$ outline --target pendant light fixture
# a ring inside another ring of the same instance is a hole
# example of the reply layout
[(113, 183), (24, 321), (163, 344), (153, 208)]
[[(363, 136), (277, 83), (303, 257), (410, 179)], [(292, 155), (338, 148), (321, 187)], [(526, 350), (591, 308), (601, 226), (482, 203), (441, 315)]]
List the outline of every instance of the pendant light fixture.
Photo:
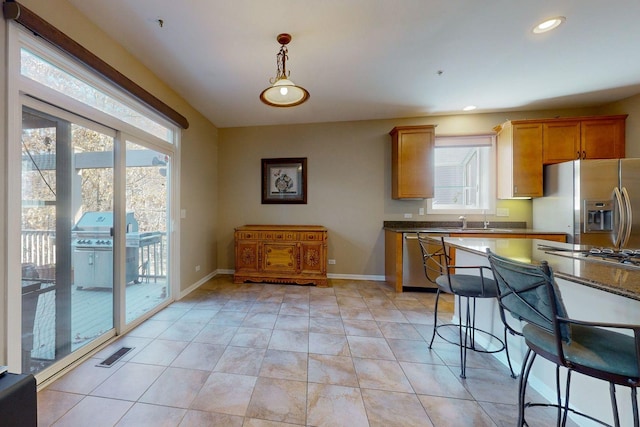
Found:
[(276, 107), (291, 107), (299, 105), (308, 100), (310, 96), (308, 91), (301, 86), (297, 86), (288, 78), (290, 73), (286, 68), (286, 62), (288, 58), (288, 52), (287, 45), (291, 40), (291, 35), (285, 33), (277, 35), (277, 40), (281, 45), (280, 51), (277, 55), (277, 75), (269, 80), (272, 85), (260, 93), (260, 100), (265, 104)]

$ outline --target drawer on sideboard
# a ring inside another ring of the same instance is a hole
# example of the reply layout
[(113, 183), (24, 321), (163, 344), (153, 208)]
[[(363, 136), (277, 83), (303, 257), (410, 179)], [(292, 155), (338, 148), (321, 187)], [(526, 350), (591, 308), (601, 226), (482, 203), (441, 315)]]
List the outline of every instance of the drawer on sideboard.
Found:
[(301, 232), (300, 235), (300, 240), (307, 241), (322, 241), (325, 239), (326, 233), (320, 232)]

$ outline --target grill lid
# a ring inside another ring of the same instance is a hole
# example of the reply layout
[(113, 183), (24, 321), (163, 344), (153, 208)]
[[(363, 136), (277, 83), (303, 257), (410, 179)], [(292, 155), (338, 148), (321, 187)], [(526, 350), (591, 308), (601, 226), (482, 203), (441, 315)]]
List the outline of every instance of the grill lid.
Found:
[[(110, 212), (85, 212), (74, 226), (73, 231), (96, 232), (108, 232), (113, 226), (113, 212), (109, 211)], [(126, 228), (127, 232), (138, 232), (138, 223), (134, 216), (134, 212), (127, 212), (126, 217)]]

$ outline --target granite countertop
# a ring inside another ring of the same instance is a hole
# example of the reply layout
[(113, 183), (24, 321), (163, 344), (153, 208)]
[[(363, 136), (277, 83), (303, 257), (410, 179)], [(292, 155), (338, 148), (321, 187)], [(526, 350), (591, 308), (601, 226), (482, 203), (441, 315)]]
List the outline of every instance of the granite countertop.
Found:
[(529, 238), (493, 238), (489, 237), (477, 238), (445, 237), (446, 244), (459, 249), (486, 256), (486, 248), (499, 255), (518, 261), (537, 264), (546, 259), (556, 277), (629, 298), (640, 300), (640, 267), (602, 261), (594, 258), (578, 259), (565, 255), (560, 255), (547, 251), (544, 247), (552, 247), (567, 250), (583, 250), (589, 248), (586, 246), (576, 245)]
[(461, 221), (386, 221), (382, 224), (384, 229), (399, 233), (413, 233), (417, 232), (432, 233), (459, 233), (472, 234), (485, 233), (489, 235), (493, 233), (537, 234), (552, 234), (565, 235), (566, 233), (551, 231), (537, 230), (526, 228), (526, 222), (490, 222), (489, 226), (485, 229), (482, 222), (469, 221), (465, 230), (461, 226)]

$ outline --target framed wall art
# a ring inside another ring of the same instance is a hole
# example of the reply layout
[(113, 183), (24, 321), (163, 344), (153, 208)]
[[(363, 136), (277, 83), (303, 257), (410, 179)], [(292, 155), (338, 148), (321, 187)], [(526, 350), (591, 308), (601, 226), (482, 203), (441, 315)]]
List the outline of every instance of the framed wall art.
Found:
[(262, 204), (307, 204), (307, 158), (275, 158), (273, 159), (262, 159)]

